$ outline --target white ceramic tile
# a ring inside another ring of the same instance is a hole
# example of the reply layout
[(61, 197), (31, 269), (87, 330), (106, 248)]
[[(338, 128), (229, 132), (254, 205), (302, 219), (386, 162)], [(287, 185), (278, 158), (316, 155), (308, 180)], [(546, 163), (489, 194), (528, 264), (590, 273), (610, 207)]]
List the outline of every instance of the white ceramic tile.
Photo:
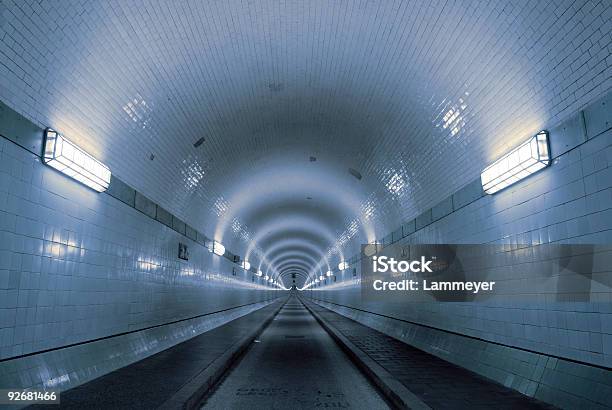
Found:
[[(358, 244), (385, 235), (477, 177), (484, 166), (539, 129), (554, 125), (610, 89), (610, 1), (451, 2), (387, 1), (362, 2), (295, 1), (221, 2), (101, 2), (4, 0), (4, 23), (0, 29), (0, 99), (41, 126), (56, 127), (110, 166), (116, 175), (209, 236), (223, 241), (231, 251), (258, 261), (276, 240), (265, 232), (281, 233), (290, 229), (275, 222), (279, 213), (297, 203), (301, 209), (281, 215), (307, 227), (299, 239), (316, 241), (315, 261), (336, 266), (339, 258), (358, 252)], [(36, 171), (10, 166), (12, 175), (27, 182)], [(346, 170), (356, 168), (364, 177), (358, 181)], [(192, 144), (202, 136), (207, 140), (197, 149)], [(317, 263), (301, 259), (311, 270)], [(278, 205), (276, 216), (265, 210)], [(585, 189), (598, 188), (595, 180)], [(289, 260), (285, 254), (276, 263)]]
[[(45, 181), (37, 198), (26, 197), (9, 187), (28, 184), (5, 168), (0, 173), (8, 180), (7, 201), (0, 203), (0, 358), (6, 359), (15, 355), (26, 354), (165, 323), (270, 299), (276, 293), (243, 271), (237, 270), (237, 276), (232, 276), (232, 264), (226, 259), (212, 254), (198, 244), (105, 194), (97, 194), (42, 165), (35, 156), (20, 149), (2, 153), (12, 159), (6, 162), (21, 170), (27, 163), (35, 172), (41, 172)], [(27, 378), (20, 373), (21, 388), (54, 383), (63, 390), (185, 339), (188, 335), (181, 324), (165, 331), (178, 333), (173, 336), (165, 335), (163, 344), (157, 339), (163, 335), (164, 327), (144, 338), (122, 344), (113, 339), (95, 348), (106, 352), (90, 352), (78, 359), (73, 350), (64, 354), (62, 349), (41, 358), (43, 365), (38, 365)], [(188, 243), (190, 254), (189, 262), (178, 261), (178, 242)], [(5, 365), (22, 359), (0, 363), (0, 385), (9, 388)], [(206, 316), (189, 323), (200, 330), (214, 326)], [(62, 378), (62, 371), (80, 375), (64, 382), (52, 381), (48, 378)], [(58, 360), (58, 353), (71, 359), (57, 368), (49, 368), (50, 364)], [(232, 318), (238, 311), (215, 320), (219, 325)]]

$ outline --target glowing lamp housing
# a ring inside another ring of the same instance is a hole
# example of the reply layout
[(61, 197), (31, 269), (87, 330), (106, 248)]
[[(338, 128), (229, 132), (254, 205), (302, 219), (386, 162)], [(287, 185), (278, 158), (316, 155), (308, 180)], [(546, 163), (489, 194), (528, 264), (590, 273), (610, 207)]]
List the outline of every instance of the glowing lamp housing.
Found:
[(43, 159), (44, 163), (50, 166), (66, 175), (99, 192), (105, 191), (109, 187), (111, 176), (111, 171), (106, 165), (99, 161), (79, 147), (54, 130), (49, 128), (45, 132)]
[(338, 268), (340, 271), (348, 269), (349, 265), (347, 262), (343, 261), (339, 263)]
[(547, 131), (540, 131), (540, 132), (484, 169), (481, 174), (481, 179), (483, 190), (488, 194), (492, 194), (501, 190), (517, 182), (550, 165), (551, 159)]
[(331, 271), (327, 271), (326, 274), (326, 276), (331, 277), (332, 276), (332, 272)]
[(244, 260), (242, 263), (242, 268), (246, 270), (249, 270), (251, 268), (251, 264), (247, 261), (249, 260)]
[(225, 253), (225, 248), (221, 243), (214, 241), (213, 243), (212, 250), (216, 255), (223, 256)]

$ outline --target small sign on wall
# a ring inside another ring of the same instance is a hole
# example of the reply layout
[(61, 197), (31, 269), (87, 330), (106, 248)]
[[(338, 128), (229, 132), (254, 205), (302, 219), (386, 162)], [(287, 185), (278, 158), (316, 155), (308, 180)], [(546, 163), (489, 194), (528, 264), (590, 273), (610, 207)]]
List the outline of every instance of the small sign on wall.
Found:
[(178, 254), (178, 258), (184, 260), (188, 260), (189, 258), (189, 254), (188, 247), (187, 245), (183, 243), (179, 243)]

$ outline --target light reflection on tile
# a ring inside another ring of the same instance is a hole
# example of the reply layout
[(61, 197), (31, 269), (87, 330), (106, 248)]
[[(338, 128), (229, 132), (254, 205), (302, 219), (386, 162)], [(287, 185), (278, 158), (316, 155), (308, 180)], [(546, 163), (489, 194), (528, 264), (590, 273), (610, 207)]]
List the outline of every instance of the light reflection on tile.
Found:
[[(306, 6), (292, 1), (279, 8), (273, 0), (245, 5), (238, 0), (227, 1), (210, 9), (199, 3), (173, 4), (162, 10), (154, 3), (138, 0), (128, 3), (86, 2), (76, 14), (54, 13), (33, 0), (5, 1), (6, 17), (28, 30), (13, 30), (0, 41), (3, 65), (0, 99), (40, 125), (62, 130), (111, 166), (116, 175), (210, 237), (223, 238), (226, 247), (241, 256), (260, 245), (249, 243), (268, 222), (257, 213), (267, 201), (248, 191), (248, 201), (239, 204), (228, 192), (235, 186), (258, 186), (274, 158), (285, 157), (289, 165), (309, 164), (303, 175), (352, 195), (350, 206), (339, 201), (333, 211), (347, 214), (329, 227), (337, 236), (334, 242), (321, 238), (321, 256), (331, 248), (335, 255), (357, 253), (359, 243), (373, 241), (441, 200), (476, 177), (485, 165), (534, 131), (563, 119), (605, 91), (610, 72), (607, 25), (599, 16), (609, 15), (610, 2), (537, 2), (537, 8), (495, 0), (484, 4), (457, 2), (367, 2), (364, 6), (313, 0)], [(319, 179), (315, 170), (327, 164), (335, 165), (334, 178)], [(39, 56), (60, 56), (67, 64), (41, 64)], [(295, 198), (313, 198), (300, 182), (295, 184)], [(67, 44), (57, 26), (78, 34)], [(358, 181), (345, 170), (356, 169), (363, 177)], [(56, 9), (74, 10), (71, 4), (59, 2)], [(268, 36), (261, 26), (284, 35)], [(206, 140), (197, 148), (192, 145), (202, 137)], [(353, 236), (353, 220), (361, 225)], [(186, 27), (193, 36), (179, 35)], [(32, 171), (13, 169), (20, 176)], [(369, 205), (374, 195), (377, 212)], [(374, 14), (380, 24), (370, 24)], [(583, 28), (576, 39), (575, 27)]]
[[(260, 307), (277, 294), (259, 280), (241, 270), (231, 277), (233, 264), (211, 253), (200, 245), (104, 193), (91, 197), (91, 191), (78, 184), (67, 185), (61, 180), (49, 179), (42, 189), (44, 193), (35, 203), (24, 200), (0, 204), (1, 233), (10, 228), (10, 250), (0, 252), (0, 358), (6, 358), (86, 341), (243, 305), (248, 305), (227, 314), (214, 315), (113, 338), (0, 363), (0, 387), (43, 387), (64, 390), (142, 358)], [(8, 153), (0, 150), (0, 160), (21, 167), (31, 167), (45, 174), (56, 172), (37, 162), (35, 156), (22, 149)], [(90, 208), (80, 219), (64, 212), (68, 203)], [(180, 261), (177, 257), (178, 242), (189, 244), (189, 261)], [(16, 321), (6, 328), (3, 318), (5, 312), (13, 313)], [(3, 223), (13, 219), (3, 214), (11, 214), (23, 219), (19, 226)], [(32, 183), (9, 176), (12, 184), (25, 185)], [(3, 168), (0, 175), (7, 176)]]

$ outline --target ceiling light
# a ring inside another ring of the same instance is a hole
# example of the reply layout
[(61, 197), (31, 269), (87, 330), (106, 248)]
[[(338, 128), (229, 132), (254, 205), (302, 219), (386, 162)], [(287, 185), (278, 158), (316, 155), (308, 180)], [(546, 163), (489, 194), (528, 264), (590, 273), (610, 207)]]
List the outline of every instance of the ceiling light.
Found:
[(332, 272), (331, 271), (327, 271), (326, 274), (328, 277), (332, 276)]
[(540, 131), (540, 132), (484, 169), (481, 174), (481, 180), (484, 191), (488, 194), (492, 194), (509, 186), (544, 168), (550, 164), (550, 156), (547, 131)]
[(99, 192), (105, 191), (109, 187), (111, 176), (111, 172), (108, 167), (52, 129), (48, 128), (45, 132), (44, 150), (43, 161), (50, 166), (93, 189)]
[(249, 262), (247, 261), (249, 260), (245, 260), (242, 262), (242, 266), (245, 270), (249, 270), (251, 266)]
[(339, 263), (338, 268), (338, 269), (342, 271), (343, 270), (349, 269), (348, 268), (349, 266), (347, 262), (343, 261)]
[(257, 272), (257, 276), (261, 277), (263, 274), (261, 270), (258, 270)]

